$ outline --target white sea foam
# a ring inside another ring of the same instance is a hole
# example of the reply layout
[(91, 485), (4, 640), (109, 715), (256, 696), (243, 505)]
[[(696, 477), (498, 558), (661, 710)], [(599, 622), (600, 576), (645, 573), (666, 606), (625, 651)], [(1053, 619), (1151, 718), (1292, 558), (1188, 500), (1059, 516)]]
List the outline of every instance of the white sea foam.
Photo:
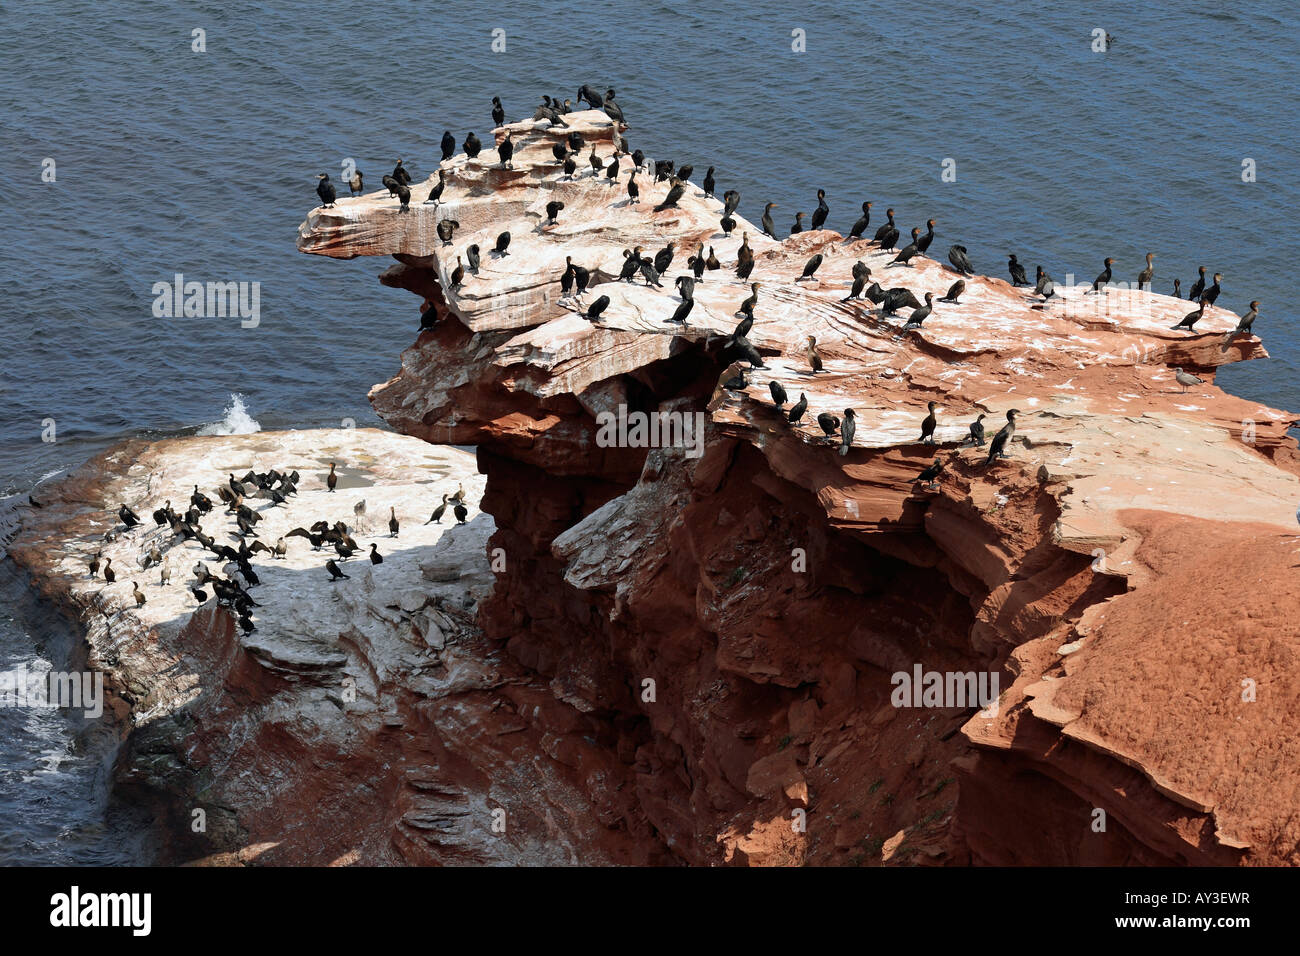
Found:
[(233, 392), (225, 409), (224, 417), (221, 421), (201, 427), (196, 434), (200, 436), (218, 436), (252, 434), (261, 431), (261, 426), (248, 412), (241, 394)]

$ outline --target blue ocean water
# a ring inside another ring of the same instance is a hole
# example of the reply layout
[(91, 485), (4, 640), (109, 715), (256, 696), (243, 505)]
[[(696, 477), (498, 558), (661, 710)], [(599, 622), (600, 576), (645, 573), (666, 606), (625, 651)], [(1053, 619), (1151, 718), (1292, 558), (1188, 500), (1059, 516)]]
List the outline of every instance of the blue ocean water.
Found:
[[(1263, 301), (1257, 328), (1274, 358), (1225, 370), (1219, 384), (1269, 405), (1300, 410), (1300, 339), (1284, 295), (1297, 241), (1289, 225), (1299, 197), (1293, 85), (1300, 54), (1289, 5), (1198, 0), (1165, 4), (913, 3), (684, 0), (572, 5), (520, 0), (508, 4), (383, 2), (347, 7), (302, 3), (54, 3), (7, 5), (0, 34), (0, 111), (5, 117), (6, 242), (1, 245), (0, 494), (21, 493), (124, 436), (189, 431), (224, 419), (233, 393), (264, 428), (378, 423), (364, 398), (370, 385), (391, 377), (418, 324), (417, 299), (375, 281), (387, 261), (333, 262), (295, 252), (296, 226), (316, 203), (315, 174), (354, 159), (373, 189), (400, 155), (418, 178), (434, 168), (441, 131), (489, 133), (491, 96), (502, 96), (510, 120), (529, 115), (543, 93), (573, 98), (579, 85), (614, 86), (631, 125), (628, 141), (650, 154), (717, 168), (718, 189), (739, 188), (749, 219), (775, 200), (782, 231), (826, 189), (833, 227), (846, 232), (864, 199), (896, 208), (903, 229), (937, 218), (940, 248), (961, 241), (979, 270), (1001, 275), (1009, 251), (1062, 277), (1096, 275), (1103, 256), (1115, 256), (1117, 278), (1135, 279), (1147, 251), (1157, 252), (1157, 290), (1192, 281), (1198, 263), (1226, 274), (1220, 304), (1242, 313), (1252, 297)], [(155, 319), (152, 286), (178, 273), (189, 279), (261, 283), (261, 324), (243, 329), (238, 319)], [(0, 822), (99, 820), (103, 808), (81, 782), (52, 776), (53, 790), (4, 784), (32, 773), (7, 749), (0, 775)], [(0, 669), (32, 653), (43, 623), (0, 618)], [(36, 838), (25, 854), (33, 861), (58, 859), (56, 844)], [(1092, 51), (1094, 28), (1115, 37), (1108, 52)], [(1242, 160), (1255, 160), (1256, 182), (1242, 182)], [(956, 182), (941, 181), (944, 159), (956, 161)], [(207, 52), (192, 51), (194, 30), (203, 29)], [(55, 182), (41, 181), (45, 160), (54, 160)], [(492, 52), (494, 31), (504, 31), (505, 52)], [(68, 730), (49, 727), (53, 748)], [(0, 734), (30, 733), (1, 723)]]

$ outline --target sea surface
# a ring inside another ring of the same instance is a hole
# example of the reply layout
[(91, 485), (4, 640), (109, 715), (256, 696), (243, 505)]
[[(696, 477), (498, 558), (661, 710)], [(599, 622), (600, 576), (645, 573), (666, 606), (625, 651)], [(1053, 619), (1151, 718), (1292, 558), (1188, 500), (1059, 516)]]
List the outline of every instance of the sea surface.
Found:
[[(296, 227), (313, 206), (318, 171), (340, 183), (349, 157), (374, 189), (399, 156), (420, 180), (435, 167), (443, 129), (489, 137), (491, 96), (501, 96), (511, 121), (530, 115), (541, 94), (574, 98), (581, 83), (614, 87), (631, 125), (628, 141), (653, 156), (717, 168), (719, 190), (740, 189), (742, 214), (753, 220), (774, 200), (781, 234), (827, 190), (831, 227), (846, 233), (864, 199), (874, 200), (873, 227), (892, 204), (903, 230), (938, 219), (937, 250), (960, 241), (979, 270), (1003, 276), (1007, 254), (1089, 281), (1113, 255), (1117, 278), (1135, 280), (1147, 251), (1156, 252), (1156, 290), (1190, 284), (1198, 264), (1226, 275), (1219, 304), (1243, 313), (1252, 297), (1263, 301), (1257, 328), (1273, 357), (1224, 370), (1219, 384), (1260, 403), (1300, 411), (1300, 330), (1290, 316), (1300, 181), (1295, 84), (1300, 58), (1294, 6), (1286, 3), (1084, 3), (744, 2), (482, 3), (74, 3), (4, 4), (0, 41), (5, 233), (0, 249), (0, 495), (22, 496), (125, 436), (379, 423), (366, 402), (367, 388), (392, 376), (418, 325), (417, 298), (377, 284), (389, 261), (334, 261), (295, 252)], [(103, 787), (112, 753), (61, 716), (0, 714), (0, 863), (126, 862), (147, 854), (139, 825), (105, 814)], [(8, 574), (0, 580), (0, 670), (38, 659), (59, 668), (75, 639)], [(260, 283), (260, 323), (246, 329), (238, 318), (154, 318), (152, 287), (180, 273), (188, 280)], [(1114, 37), (1107, 52), (1093, 50), (1096, 29)], [(1246, 159), (1254, 160), (1255, 182), (1242, 182)], [(955, 162), (956, 181), (943, 181), (945, 159)]]

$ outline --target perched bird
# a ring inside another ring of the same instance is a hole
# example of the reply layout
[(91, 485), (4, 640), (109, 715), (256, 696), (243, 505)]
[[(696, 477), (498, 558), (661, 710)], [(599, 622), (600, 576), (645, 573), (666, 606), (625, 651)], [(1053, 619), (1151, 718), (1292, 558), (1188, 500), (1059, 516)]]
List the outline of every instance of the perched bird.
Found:
[(273, 550), (274, 557), (277, 559), (284, 559), (287, 554), (287, 544), (285, 538), (282, 536), (278, 538)]
[(1095, 279), (1090, 291), (1093, 293), (1098, 293), (1104, 290), (1106, 284), (1110, 282), (1112, 277), (1112, 271), (1111, 267), (1114, 259), (1109, 257), (1104, 260), (1104, 270)]
[(391, 174), (392, 178), (403, 185), (409, 186), (412, 181), (411, 177), (403, 165), (404, 161), (399, 158), (396, 162), (395, 166)]
[(474, 132), (470, 131), (466, 137), (463, 144), (463, 148), (468, 157), (472, 159), (477, 157), (481, 150), (482, 146), (481, 142)]
[(441, 161), (445, 161), (453, 156), (455, 151), (455, 141), (454, 137), (449, 130), (445, 130), (440, 142), (441, 154)]
[(754, 281), (751, 285), (751, 295), (742, 302), (736, 314), (752, 317), (754, 309), (757, 304), (758, 298), (758, 290), (760, 287), (760, 283)]
[(706, 171), (702, 184), (704, 195), (708, 198), (714, 198), (714, 191), (716, 184), (715, 175), (715, 167), (711, 165)]
[(914, 481), (926, 484), (932, 488), (937, 487), (937, 480), (942, 472), (944, 467), (939, 458), (936, 456), (931, 464), (920, 473)]
[(328, 174), (321, 173), (317, 177), (319, 181), (316, 190), (321, 201), (321, 208), (327, 208), (333, 206), (336, 201), (336, 190), (334, 186), (330, 181)]
[(780, 409), (787, 401), (787, 395), (782, 385), (774, 380), (769, 382), (769, 388), (776, 408)]
[(350, 577), (340, 570), (336, 562), (332, 559), (327, 559), (325, 566), (331, 577), (331, 582)]
[(983, 421), (985, 414), (981, 413), (974, 422), (969, 425), (969, 434), (967, 439), (971, 444), (982, 447), (985, 442), (985, 431)]
[(503, 231), (497, 238), (494, 248), (494, 253), (500, 257), (508, 255), (508, 248), (511, 241), (511, 234), (507, 231)]
[(1222, 274), (1216, 272), (1213, 277), (1213, 284), (1203, 291), (1202, 297), (1210, 307), (1214, 305), (1221, 291), (1221, 284)]
[(811, 370), (814, 375), (823, 370), (823, 361), (816, 347), (816, 338), (810, 334), (807, 338), (805, 349), (805, 355)]
[(693, 298), (686, 298), (682, 302), (676, 309), (673, 314), (667, 321), (684, 324), (695, 304)]
[(396, 519), (394, 507), (390, 507), (390, 518), (388, 522), (388, 526), (390, 531), (390, 537), (398, 537), (399, 525), (398, 519)]
[(557, 200), (553, 200), (547, 203), (546, 210), (548, 224), (555, 224), (558, 212), (565, 208), (564, 202)]
[(1181, 280), (1177, 278), (1174, 278), (1173, 297), (1178, 298), (1182, 298), (1181, 289)]
[(787, 417), (789, 422), (793, 424), (798, 422), (802, 417), (806, 411), (808, 404), (807, 395), (801, 392), (800, 399), (790, 410)]
[(974, 270), (967, 256), (967, 251), (965, 247), (960, 245), (954, 245), (949, 248), (948, 257), (949, 261), (957, 271), (964, 275), (969, 276), (974, 274)]
[(990, 450), (985, 462), (986, 466), (993, 463), (995, 459), (1009, 457), (1005, 447), (1015, 433), (1016, 427), (1015, 417), (1019, 414), (1019, 409), (1011, 409), (1006, 413), (1007, 422), (997, 433), (990, 444)]
[(457, 257), (457, 264), (452, 272), (451, 277), (450, 288), (454, 291), (459, 289), (463, 283), (465, 269), (462, 263), (460, 254)]
[(465, 249), (465, 254), (469, 269), (473, 273), (477, 274), (480, 267), (480, 248), (478, 244), (472, 244)]
[(1182, 386), (1182, 391), (1185, 393), (1188, 387), (1200, 384), (1204, 384), (1204, 380), (1191, 373), (1186, 372), (1180, 367), (1174, 367), (1176, 381)]
[(460, 226), (458, 220), (450, 219), (444, 219), (439, 222), (436, 227), (437, 234), (445, 246), (451, 244), (454, 234), (454, 230)]
[(163, 565), (160, 569), (160, 575), (159, 586), (166, 586), (170, 583), (171, 575), (171, 571), (170, 567)]
[(372, 565), (377, 565), (383, 563), (383, 557), (377, 552), (377, 544), (373, 543), (370, 545), (371, 551), (369, 556)]
[(1022, 264), (1019, 263), (1016, 254), (1009, 255), (1008, 268), (1012, 281), (1013, 286), (1029, 285), (1025, 270)]
[(823, 412), (818, 414), (817, 421), (819, 426), (827, 436), (832, 436), (840, 428), (840, 419), (832, 414)]
[(808, 279), (813, 277), (823, 261), (823, 256), (820, 254), (814, 254), (807, 262), (804, 267), (801, 275), (797, 281)]
[(814, 212), (811, 219), (811, 229), (816, 230), (823, 229), (829, 213), (829, 208), (825, 200), (825, 193), (824, 189), (817, 189), (818, 207)]
[(861, 204), (862, 215), (853, 225), (848, 236), (849, 241), (861, 238), (869, 226), (870, 220), (870, 210), (873, 204), (872, 202), (868, 201)]
[(914, 310), (911, 314), (904, 328), (916, 328), (921, 326), (925, 319), (929, 317), (932, 311), (933, 293), (925, 292), (925, 305)]
[(348, 181), (350, 192), (353, 197), (361, 195), (363, 191), (363, 174), (360, 170), (356, 170)]
[(394, 196), (399, 199), (399, 212), (409, 212), (410, 188), (390, 175), (385, 175), (381, 180), (383, 184), (388, 190), (390, 196)]
[(466, 506), (462, 503), (456, 503), (453, 510), (458, 523), (464, 524), (468, 512)]
[(511, 138), (511, 134), (508, 130), (502, 141), (498, 144), (497, 149), (501, 165), (506, 168), (512, 168), (512, 160), (514, 149), (514, 144)]
[(112, 559), (106, 557), (103, 569), (103, 575), (107, 584), (111, 584), (115, 582), (115, 573), (111, 567)]
[(1191, 288), (1187, 298), (1191, 301), (1199, 301), (1201, 294), (1206, 286), (1206, 267), (1201, 265), (1198, 269), (1198, 278)]
[(926, 253), (935, 236), (935, 230), (936, 220), (932, 218), (927, 220), (927, 232), (916, 241), (917, 251), (922, 254)]
[(133, 582), (133, 595), (137, 607), (143, 607), (146, 602), (146, 595), (140, 590), (138, 582)]
[(678, 201), (685, 192), (685, 185), (680, 181), (674, 181), (673, 185), (669, 189), (663, 201), (654, 207), (655, 211), (659, 211), (668, 208), (677, 206)]
[(1226, 351), (1236, 336), (1243, 335), (1248, 336), (1253, 334), (1252, 330), (1253, 324), (1258, 314), (1259, 300), (1252, 300), (1247, 314), (1241, 317), (1236, 328), (1225, 334), (1221, 347), (1221, 351)]
[(1148, 252), (1146, 255), (1146, 267), (1139, 273), (1137, 281), (1139, 288), (1146, 288), (1149, 292), (1154, 275), (1153, 261), (1155, 253)]
[(937, 301), (946, 303), (959, 304), (959, 296), (965, 291), (966, 285), (964, 280), (959, 279), (952, 284), (945, 296)]
[(329, 492), (334, 492), (337, 484), (336, 465), (333, 461), (330, 465), (330, 470), (326, 478), (327, 488)]
[(498, 128), (504, 123), (505, 113), (499, 97), (493, 95), (492, 100), (493, 107), (491, 113), (493, 122)]
[(1171, 328), (1172, 330), (1183, 329), (1190, 331), (1194, 331), (1194, 326), (1203, 316), (1203, 314), (1208, 305), (1208, 299), (1202, 296), (1196, 310), (1186, 315), (1181, 321)]
[(102, 551), (97, 551), (90, 561), (89, 564), (89, 576), (93, 579), (97, 574), (100, 567), (100, 559), (102, 556)]
[(928, 414), (922, 423), (922, 431), (920, 439), (921, 443), (934, 444), (934, 433), (937, 422), (935, 411), (937, 404), (935, 401), (928, 401)]
[(801, 233), (803, 230), (803, 226), (802, 221), (806, 214), (803, 212), (798, 212), (796, 215), (796, 220), (792, 225), (790, 231), (791, 236)]
[(585, 314), (586, 318), (594, 322), (599, 321), (602, 314), (610, 303), (610, 298), (606, 295), (602, 295), (593, 302), (588, 308)]
[(856, 429), (856, 416), (853, 409), (844, 409), (844, 416), (841, 427), (841, 444), (839, 452), (840, 456), (846, 456), (852, 444)]
[(900, 250), (890, 264), (900, 264), (907, 265), (913, 257), (920, 253), (918, 244), (920, 236), (920, 228), (914, 227), (911, 232), (911, 242)]
[(443, 494), (441, 504), (432, 511), (431, 518), (424, 524), (433, 523), (440, 523), (442, 517), (446, 510), (448, 495)]
[(763, 233), (774, 239), (777, 238), (775, 234), (775, 225), (771, 215), (771, 210), (777, 207), (777, 203), (769, 202), (765, 207), (764, 213), (761, 219), (761, 224)]
[(126, 504), (122, 503), (117, 513), (127, 528), (128, 529), (132, 528), (140, 523), (138, 515)]
[(628, 178), (627, 191), (630, 203), (636, 203), (639, 199), (639, 187), (635, 181), (635, 169)]

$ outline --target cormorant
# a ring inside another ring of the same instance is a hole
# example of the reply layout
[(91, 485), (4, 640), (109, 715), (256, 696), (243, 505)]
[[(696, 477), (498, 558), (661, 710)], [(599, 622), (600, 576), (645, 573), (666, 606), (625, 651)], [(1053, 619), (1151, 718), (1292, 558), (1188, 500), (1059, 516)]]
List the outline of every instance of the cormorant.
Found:
[(434, 509), (429, 520), (424, 524), (433, 523), (440, 523), (442, 517), (446, 510), (448, 495), (444, 493), (442, 496), (442, 503)]
[(1009, 457), (1004, 448), (1015, 433), (1016, 428), (1015, 417), (1018, 413), (1019, 409), (1010, 409), (1006, 414), (1007, 422), (992, 439), (989, 452), (985, 462), (986, 466), (993, 463), (994, 459)]
[(408, 186), (411, 184), (412, 180), (408, 172), (404, 167), (403, 160), (399, 158), (396, 163), (391, 175), (393, 179), (402, 184)]
[(822, 254), (815, 254), (809, 259), (805, 265), (799, 280), (812, 278), (824, 260)]
[(495, 254), (499, 256), (505, 256), (509, 254), (508, 249), (511, 239), (510, 231), (503, 231), (497, 238), (494, 249)]
[(645, 163), (645, 153), (640, 149), (636, 149), (631, 155), (636, 170), (643, 170)]
[(775, 226), (770, 211), (778, 205), (776, 203), (770, 202), (765, 206), (765, 210), (761, 220), (762, 230), (765, 234), (774, 239), (778, 237), (775, 236)]
[(390, 175), (386, 175), (381, 179), (382, 183), (388, 190), (390, 196), (395, 196), (399, 199), (400, 211), (409, 211), (410, 191), (409, 187), (401, 183)]
[(586, 312), (586, 318), (594, 322), (600, 320), (600, 317), (610, 303), (610, 298), (606, 295), (602, 295), (590, 304)]
[(340, 570), (336, 562), (332, 559), (327, 559), (325, 566), (331, 577), (332, 582), (349, 577)]
[(748, 316), (752, 318), (753, 310), (757, 303), (758, 297), (758, 290), (761, 285), (757, 281), (751, 284), (751, 294), (741, 304), (738, 310), (737, 314)]
[(656, 253), (653, 260), (656, 270), (661, 274), (666, 273), (674, 257), (675, 247), (675, 241), (669, 240), (665, 247)]
[(612, 186), (616, 185), (620, 167), (619, 160), (619, 154), (616, 150), (605, 169), (605, 177), (608, 185)]
[(106, 558), (103, 569), (104, 578), (107, 584), (111, 584), (115, 582), (115, 572), (111, 569), (112, 558)]
[(330, 182), (328, 174), (321, 173), (317, 177), (319, 181), (316, 190), (321, 201), (322, 208), (327, 208), (335, 205), (336, 195), (336, 190), (333, 184)]
[(716, 183), (714, 175), (715, 167), (709, 165), (702, 183), (704, 194), (707, 198), (713, 198)]
[(1181, 298), (1181, 282), (1179, 278), (1174, 278), (1173, 297), (1177, 298)]
[(557, 200), (551, 200), (546, 206), (547, 220), (548, 224), (555, 224), (558, 212), (565, 208), (564, 202)]
[(903, 287), (896, 287), (886, 291), (881, 299), (882, 315), (887, 316), (896, 314), (902, 307), (906, 306), (916, 309), (922, 308), (922, 304), (911, 291)]
[(459, 289), (463, 282), (465, 271), (464, 267), (461, 262), (461, 256), (457, 255), (457, 264), (451, 275), (451, 288), (453, 291)]
[(680, 297), (684, 300), (693, 299), (694, 288), (696, 280), (691, 276), (687, 275), (682, 275), (677, 278), (674, 283), (678, 290)]
[(801, 233), (803, 230), (802, 220), (806, 213), (802, 212), (798, 212), (796, 215), (796, 220), (792, 225), (789, 234), (792, 236)]
[(974, 422), (970, 423), (969, 430), (968, 441), (977, 446), (983, 446), (985, 441), (985, 432), (983, 424), (985, 414), (981, 413)]
[(512, 160), (514, 149), (514, 144), (511, 138), (511, 134), (508, 130), (502, 141), (498, 144), (497, 149), (501, 165), (507, 168), (512, 168)]
[(399, 525), (398, 519), (396, 519), (394, 507), (390, 507), (390, 518), (388, 522), (388, 526), (390, 530), (390, 537), (398, 537)]
[(592, 169), (592, 173), (593, 177), (597, 175), (603, 167), (603, 162), (597, 155), (595, 145), (593, 144), (588, 158), (588, 162)]
[(1202, 295), (1197, 310), (1187, 314), (1181, 321), (1171, 328), (1171, 330), (1186, 329), (1189, 331), (1194, 331), (1194, 325), (1201, 319), (1208, 304), (1208, 299)]
[(630, 202), (635, 203), (639, 201), (639, 187), (635, 181), (635, 176), (636, 170), (634, 169), (629, 177), (627, 185), (627, 191)]
[(724, 193), (724, 204), (723, 217), (729, 217), (736, 212), (741, 198), (740, 191), (734, 190), (729, 190)]
[(678, 201), (685, 192), (685, 185), (680, 181), (674, 181), (673, 185), (669, 189), (663, 201), (654, 207), (656, 212), (671, 207), (676, 207)]
[(819, 426), (827, 436), (832, 436), (840, 428), (840, 419), (829, 413), (824, 412), (817, 415), (817, 422)]
[(496, 127), (500, 127), (504, 123), (505, 113), (499, 97), (493, 95), (492, 100), (493, 105), (491, 113), (493, 122)]
[(466, 137), (463, 146), (463, 148), (469, 158), (476, 158), (480, 153), (482, 146), (481, 142), (472, 130)]
[(1013, 287), (1016, 287), (1029, 284), (1025, 270), (1023, 265), (1019, 263), (1016, 254), (1010, 254), (1008, 262), (1008, 270), (1012, 280)]
[(916, 242), (917, 250), (922, 254), (926, 253), (935, 236), (934, 226), (936, 225), (936, 220), (932, 218), (927, 220), (927, 231), (925, 235), (919, 238)]
[(449, 159), (454, 155), (455, 149), (455, 141), (454, 137), (449, 130), (445, 130), (440, 142), (441, 150), (441, 161), (445, 161)]
[(974, 274), (973, 268), (967, 256), (967, 251), (965, 247), (960, 245), (954, 245), (949, 248), (948, 257), (949, 261), (957, 271), (964, 275), (969, 276)]
[(805, 355), (811, 370), (814, 375), (823, 370), (823, 361), (816, 347), (816, 338), (810, 334), (806, 339)]
[(1198, 277), (1196, 281), (1193, 285), (1188, 295), (1189, 301), (1198, 302), (1205, 287), (1206, 279), (1206, 267), (1201, 265), (1198, 269)]
[(276, 559), (284, 559), (287, 554), (287, 544), (285, 538), (282, 536), (278, 538), (273, 550), (273, 554)]
[(1091, 292), (1096, 293), (1103, 291), (1107, 283), (1111, 282), (1112, 274), (1111, 266), (1114, 261), (1113, 258), (1107, 257), (1104, 261), (1104, 271), (1098, 275), (1094, 281)]
[(1181, 367), (1174, 367), (1176, 381), (1183, 387), (1182, 390), (1185, 393), (1188, 387), (1200, 384), (1204, 384), (1204, 380), (1190, 373), (1184, 372)]
[(351, 194), (354, 197), (362, 194), (363, 190), (363, 174), (360, 170), (356, 170), (348, 182)]
[(918, 242), (920, 235), (920, 229), (914, 226), (911, 232), (911, 242), (900, 250), (890, 264), (900, 263), (905, 265), (909, 263), (910, 259), (919, 253)]
[(462, 503), (457, 502), (455, 505), (453, 511), (458, 523), (464, 524), (467, 514), (467, 507)]
[(327, 488), (329, 492), (334, 492), (337, 484), (336, 463), (331, 462), (330, 466), (330, 470), (326, 478)]
[(861, 238), (863, 234), (869, 226), (870, 220), (870, 210), (873, 204), (872, 202), (868, 201), (861, 204), (862, 216), (854, 223), (847, 239), (854, 240)]
[(678, 306), (674, 313), (668, 321), (683, 324), (694, 306), (694, 300), (691, 298), (687, 298)]
[(769, 389), (773, 399), (775, 407), (779, 409), (785, 404), (788, 399), (785, 391), (783, 387), (779, 382), (773, 380), (769, 382)]
[(370, 546), (371, 550), (369, 557), (372, 565), (377, 565), (383, 563), (383, 557), (377, 552), (377, 544), (372, 542)]
[(874, 239), (879, 245), (881, 250), (893, 248), (899, 235), (899, 231), (894, 222), (894, 210), (890, 207), (887, 211), (887, 222), (877, 229)]
[(1153, 261), (1155, 253), (1148, 252), (1146, 255), (1146, 267), (1139, 273), (1137, 281), (1140, 289), (1144, 287), (1149, 291), (1154, 275)]
[(1215, 273), (1213, 277), (1213, 284), (1202, 292), (1202, 297), (1210, 307), (1214, 305), (1221, 291), (1220, 282), (1223, 274)]
[(564, 161), (563, 169), (565, 178), (572, 179), (576, 173), (576, 162), (574, 153), (569, 153)]
[(966, 283), (961, 278), (952, 284), (945, 296), (937, 301), (946, 303), (959, 304), (959, 296), (965, 291)]
[(800, 399), (790, 410), (788, 414), (788, 421), (793, 424), (798, 422), (804, 414), (808, 405), (807, 395), (801, 392)]
[(920, 473), (913, 481), (926, 484), (933, 488), (937, 486), (937, 479), (942, 472), (944, 467), (939, 458), (936, 456), (931, 464)]
[(846, 456), (853, 441), (856, 429), (856, 417), (853, 409), (844, 409), (844, 416), (841, 427), (841, 446), (839, 452), (841, 456)]
[(710, 246), (708, 255), (705, 261), (705, 265), (708, 270), (718, 270), (721, 268), (721, 264), (716, 255), (713, 246)]
[(811, 230), (818, 230), (823, 228), (829, 213), (829, 208), (825, 200), (825, 193), (824, 189), (818, 189), (817, 193), (818, 199), (818, 208), (814, 211), (811, 221)]
[(684, 183), (689, 183), (690, 177), (693, 172), (693, 164), (688, 164), (681, 167), (677, 172), (677, 178)]
[(932, 311), (933, 293), (925, 292), (925, 305), (914, 310), (911, 314), (904, 328), (913, 328), (920, 327), (925, 319), (929, 317)]
[(133, 595), (137, 607), (142, 607), (146, 602), (146, 597), (142, 591), (139, 588), (138, 582), (133, 582)]
[(118, 515), (128, 529), (132, 528), (140, 523), (138, 515), (126, 504), (122, 503), (118, 511)]
[(611, 89), (606, 92), (603, 104), (603, 111), (617, 124), (622, 125), (626, 125), (624, 115), (622, 110), (614, 100), (615, 91)]
[(1235, 337), (1239, 335), (1252, 335), (1253, 323), (1257, 317), (1259, 304), (1259, 300), (1251, 300), (1249, 312), (1241, 318), (1235, 329), (1225, 334), (1221, 349), (1225, 352)]
[(625, 260), (617, 281), (632, 281), (640, 267), (641, 261), (640, 250), (641, 246), (637, 246), (632, 250), (625, 250), (624, 253)]
[(922, 431), (920, 441), (923, 443), (934, 444), (934, 433), (937, 422), (935, 411), (937, 404), (935, 401), (928, 401), (928, 414), (922, 423)]
[(472, 244), (465, 249), (465, 255), (471, 272), (477, 273), (480, 266), (480, 249), (478, 244)]
[(97, 551), (89, 563), (89, 576), (93, 579), (97, 574), (100, 567), (100, 559), (102, 555), (102, 551)]

